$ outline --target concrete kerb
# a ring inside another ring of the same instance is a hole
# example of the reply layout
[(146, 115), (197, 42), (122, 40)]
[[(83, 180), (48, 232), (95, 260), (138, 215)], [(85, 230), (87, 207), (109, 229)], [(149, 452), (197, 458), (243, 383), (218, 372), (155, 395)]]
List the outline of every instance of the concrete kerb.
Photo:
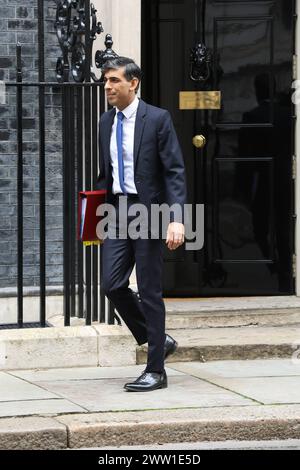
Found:
[(157, 443), (238, 440), (263, 440), (300, 438), (300, 405), (258, 406), (230, 407), (194, 409), (163, 410), (134, 412), (104, 413), (98, 413), (86, 415), (69, 415), (57, 417), (58, 422), (67, 426), (69, 439), (68, 444), (70, 448), (110, 446), (115, 445), (144, 445)]
[(82, 448), (129, 445), (148, 445), (169, 443), (236, 440), (240, 441), (300, 439), (300, 405), (275, 405), (271, 406), (253, 406), (216, 408), (164, 410), (129, 412), (86, 413), (55, 416), (51, 418), (45, 417), (8, 418), (0, 419), (0, 449), (47, 449)]
[(100, 324), (102, 325), (46, 328), (44, 329), (38, 328), (0, 331), (0, 370), (25, 369), (54, 368), (74, 367), (117, 366), (136, 364), (136, 344), (128, 330), (124, 326)]
[(41, 417), (29, 417), (7, 418), (0, 419), (0, 450), (55, 450), (66, 449), (68, 446), (68, 434), (67, 427), (59, 422), (55, 419), (48, 417)]

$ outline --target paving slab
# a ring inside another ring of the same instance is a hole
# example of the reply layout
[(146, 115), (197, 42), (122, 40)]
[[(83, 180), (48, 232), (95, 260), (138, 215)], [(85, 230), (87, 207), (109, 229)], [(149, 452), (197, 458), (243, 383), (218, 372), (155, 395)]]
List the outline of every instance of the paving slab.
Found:
[(39, 386), (29, 383), (19, 378), (10, 375), (0, 371), (0, 402), (4, 402), (20, 400), (48, 399), (58, 398), (56, 394), (48, 391)]
[[(253, 399), (263, 404), (290, 403), (300, 403), (300, 378), (299, 363), (294, 365), (288, 360), (284, 361), (265, 361), (261, 364), (257, 361), (249, 361), (245, 365), (239, 360), (237, 365), (234, 361), (218, 361), (214, 363), (205, 364), (195, 363), (191, 362), (187, 364), (179, 363), (173, 365), (174, 369), (207, 381), (246, 397)], [(257, 374), (256, 368), (260, 368), (260, 374)], [(296, 369), (294, 375), (291, 375), (294, 367)], [(290, 375), (285, 375), (288, 371)], [(271, 376), (273, 372), (276, 376)]]
[(67, 400), (61, 399), (49, 399), (45, 400), (24, 400), (5, 402), (0, 402), (0, 418), (12, 416), (48, 415), (71, 413), (86, 412), (87, 410)]
[[(112, 367), (84, 367), (59, 369), (29, 370), (19, 370), (9, 371), (10, 374), (28, 381), (33, 382), (45, 381), (76, 380), (108, 379), (117, 378), (135, 378), (139, 376), (143, 369), (140, 364), (134, 366)], [(167, 373), (169, 376), (184, 375), (184, 373), (170, 368), (166, 368)]]
[(218, 361), (211, 361), (206, 363), (194, 362), (185, 362), (173, 363), (169, 365), (169, 368), (189, 374), (193, 375), (197, 373), (196, 377), (204, 378), (214, 376), (226, 378), (241, 377), (273, 377), (300, 376), (300, 361), (294, 361), (291, 359), (259, 359), (255, 360)]
[(160, 390), (153, 391), (150, 393), (132, 393), (124, 391), (124, 383), (129, 380), (119, 379), (112, 379), (65, 381), (38, 382), (41, 386), (54, 393), (81, 406), (90, 411), (118, 411), (131, 410), (164, 409), (198, 407), (229, 406), (252, 405), (252, 401), (232, 392), (193, 377), (182, 375), (182, 376), (169, 376), (169, 388)]
[(296, 404), (300, 403), (300, 377), (269, 377), (259, 378), (253, 377), (255, 378), (240, 378), (224, 379), (220, 378), (212, 379), (212, 383), (216, 384), (234, 392), (257, 401), (264, 404), (285, 404), (292, 403)]

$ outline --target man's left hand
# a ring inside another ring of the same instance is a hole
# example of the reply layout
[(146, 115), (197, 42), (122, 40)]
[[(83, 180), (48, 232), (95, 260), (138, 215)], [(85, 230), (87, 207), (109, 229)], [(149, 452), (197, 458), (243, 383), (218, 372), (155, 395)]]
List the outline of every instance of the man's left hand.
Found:
[(180, 223), (176, 222), (173, 222), (169, 224), (167, 232), (166, 244), (167, 244), (169, 250), (175, 250), (184, 243), (185, 231), (184, 225)]

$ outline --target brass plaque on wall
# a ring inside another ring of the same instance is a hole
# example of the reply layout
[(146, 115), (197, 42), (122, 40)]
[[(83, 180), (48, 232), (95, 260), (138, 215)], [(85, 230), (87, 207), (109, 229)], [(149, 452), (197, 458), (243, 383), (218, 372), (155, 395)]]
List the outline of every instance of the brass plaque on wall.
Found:
[(208, 109), (221, 109), (221, 91), (181, 91), (179, 95), (179, 109), (182, 110)]

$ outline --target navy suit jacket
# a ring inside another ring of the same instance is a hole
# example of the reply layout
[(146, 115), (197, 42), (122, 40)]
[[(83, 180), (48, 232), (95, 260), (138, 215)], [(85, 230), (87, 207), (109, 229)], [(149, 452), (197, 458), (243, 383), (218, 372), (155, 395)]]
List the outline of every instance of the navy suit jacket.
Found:
[[(137, 111), (134, 138), (134, 182), (141, 202), (149, 209), (151, 204), (159, 204), (166, 203), (170, 206), (175, 203), (180, 204), (183, 213), (183, 207), (186, 202), (186, 183), (184, 163), (181, 150), (169, 112), (165, 110), (148, 104), (140, 99)], [(99, 132), (100, 156), (100, 172), (97, 182), (97, 189), (107, 189), (107, 202), (111, 202), (113, 198), (112, 191), (112, 175), (110, 159), (110, 149), (111, 131), (115, 115), (115, 107), (101, 116)], [(171, 220), (177, 220), (176, 213)]]

